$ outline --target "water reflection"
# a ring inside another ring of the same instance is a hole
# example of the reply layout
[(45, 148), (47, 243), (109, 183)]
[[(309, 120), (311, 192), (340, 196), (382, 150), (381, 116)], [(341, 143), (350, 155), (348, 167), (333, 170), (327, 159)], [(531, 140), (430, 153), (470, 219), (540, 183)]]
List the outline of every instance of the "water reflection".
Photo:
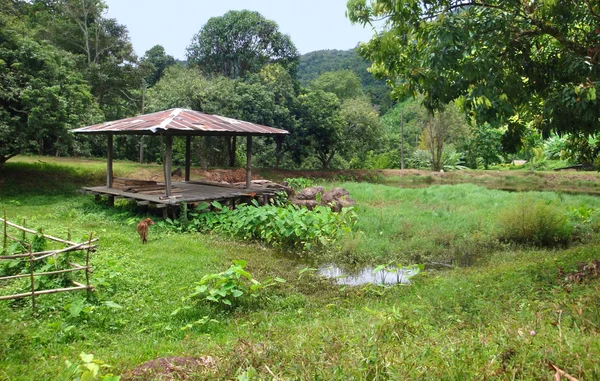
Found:
[(367, 284), (368, 283), (384, 285), (405, 284), (410, 284), (410, 278), (416, 275), (420, 272), (419, 268), (400, 268), (388, 267), (384, 269), (369, 268), (365, 268), (357, 272), (353, 272), (349, 273), (334, 265), (319, 267), (319, 274), (328, 278), (335, 279), (337, 284), (354, 286)]

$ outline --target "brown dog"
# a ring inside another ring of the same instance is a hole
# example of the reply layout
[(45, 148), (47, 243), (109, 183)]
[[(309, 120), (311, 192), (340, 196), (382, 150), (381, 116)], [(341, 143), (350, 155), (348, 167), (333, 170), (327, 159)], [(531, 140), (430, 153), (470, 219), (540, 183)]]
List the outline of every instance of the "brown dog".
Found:
[(149, 226), (154, 224), (154, 223), (150, 218), (146, 218), (145, 220), (140, 221), (138, 225), (137, 226), (137, 232), (139, 233), (142, 244), (146, 244), (148, 235), (149, 230)]

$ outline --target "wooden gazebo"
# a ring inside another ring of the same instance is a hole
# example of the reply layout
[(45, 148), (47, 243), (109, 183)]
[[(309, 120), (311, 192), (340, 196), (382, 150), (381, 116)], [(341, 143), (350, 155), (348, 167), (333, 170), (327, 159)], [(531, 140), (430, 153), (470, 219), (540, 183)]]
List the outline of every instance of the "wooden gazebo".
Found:
[[(276, 138), (281, 138), (288, 133), (287, 131), (243, 121), (186, 109), (177, 108), (75, 129), (73, 133), (84, 134), (100, 134), (107, 135), (108, 140), (107, 153), (107, 181), (105, 187), (83, 188), (97, 194), (104, 194), (112, 198), (116, 196), (138, 200), (139, 205), (151, 203), (160, 204), (174, 204), (232, 197), (236, 197), (251, 192), (252, 136), (272, 136)], [(145, 195), (114, 188), (113, 167), (113, 135), (146, 135), (163, 136), (165, 141), (165, 159), (163, 164), (164, 174), (164, 194)], [(215, 193), (214, 189), (207, 188), (207, 184), (194, 184), (190, 183), (191, 140), (192, 136), (200, 136), (247, 137), (246, 190), (226, 188)], [(173, 136), (186, 136), (185, 171), (185, 188), (190, 191), (174, 197), (171, 175), (173, 152)]]

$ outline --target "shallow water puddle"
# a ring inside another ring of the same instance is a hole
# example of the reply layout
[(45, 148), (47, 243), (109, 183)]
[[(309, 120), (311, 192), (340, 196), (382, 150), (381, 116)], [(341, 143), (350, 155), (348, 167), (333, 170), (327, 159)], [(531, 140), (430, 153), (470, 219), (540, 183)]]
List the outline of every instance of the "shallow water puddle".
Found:
[(410, 278), (416, 275), (420, 272), (419, 268), (399, 268), (387, 267), (383, 269), (375, 268), (365, 268), (357, 272), (353, 272), (349, 273), (334, 265), (319, 267), (319, 274), (328, 278), (335, 279), (336, 283), (342, 285), (349, 285), (353, 286), (362, 285), (369, 283), (383, 285), (406, 284), (410, 284)]

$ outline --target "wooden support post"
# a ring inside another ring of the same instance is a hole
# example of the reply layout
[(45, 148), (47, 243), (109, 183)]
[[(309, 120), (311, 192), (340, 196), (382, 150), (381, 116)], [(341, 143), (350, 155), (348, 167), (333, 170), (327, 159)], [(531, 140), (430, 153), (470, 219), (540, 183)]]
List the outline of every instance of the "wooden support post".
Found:
[(109, 195), (107, 198), (107, 205), (110, 207), (114, 207), (115, 196)]
[(191, 161), (191, 136), (186, 136), (186, 144), (185, 151), (186, 149), (185, 166), (185, 180), (186, 182), (190, 181)]
[(32, 249), (32, 245), (30, 243), (29, 248), (29, 261), (30, 267), (31, 289), (32, 307), (32, 311), (35, 315), (36, 304), (35, 299), (35, 288), (34, 267), (34, 258)]
[(108, 134), (107, 153), (107, 186), (108, 188), (112, 188), (113, 184), (113, 134)]
[(172, 157), (172, 147), (173, 137), (170, 135), (166, 135), (165, 159), (164, 165), (165, 181), (166, 196), (171, 196), (172, 189), (171, 184), (171, 179)]
[(252, 154), (252, 136), (248, 134), (247, 139), (247, 153), (246, 174), (246, 189), (249, 189), (251, 186), (251, 176)]

